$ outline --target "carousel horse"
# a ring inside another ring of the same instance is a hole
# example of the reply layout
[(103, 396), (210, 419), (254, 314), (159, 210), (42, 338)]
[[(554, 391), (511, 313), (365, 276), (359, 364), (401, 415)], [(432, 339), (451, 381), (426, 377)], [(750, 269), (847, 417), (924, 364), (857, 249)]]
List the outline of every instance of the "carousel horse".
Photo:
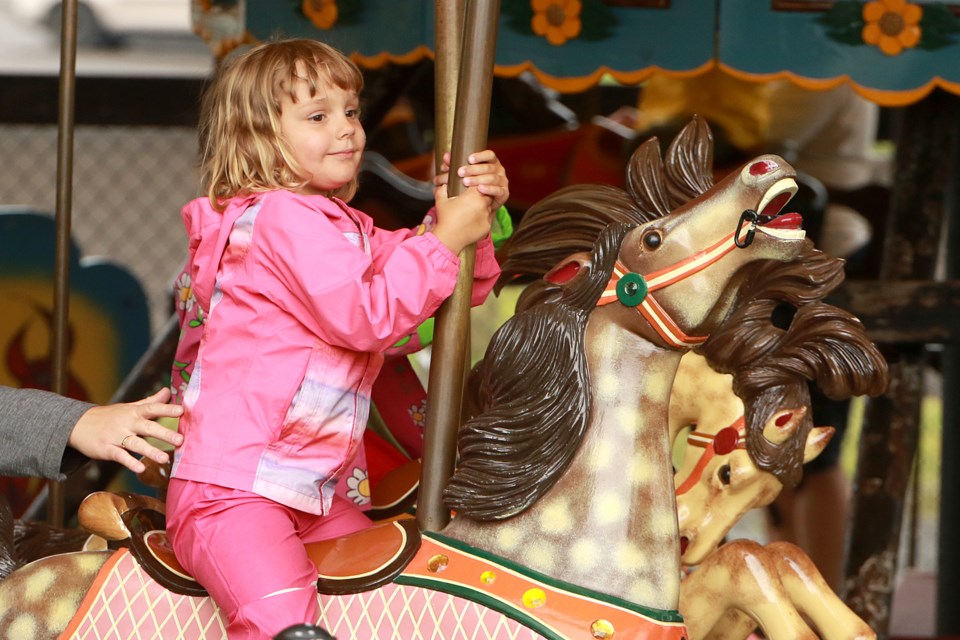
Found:
[[(737, 357), (725, 363), (735, 371), (742, 369), (736, 393), (732, 393), (736, 375), (719, 374), (706, 364), (706, 358), (687, 354), (678, 374), (671, 403), (671, 429), (676, 430), (697, 418), (688, 435), (688, 451), (677, 473), (677, 503), (683, 564), (698, 566), (682, 582), (680, 607), (692, 639), (709, 638), (744, 639), (759, 626), (769, 639), (822, 638), (829, 640), (854, 640), (876, 638), (875, 633), (838, 598), (803, 551), (787, 542), (763, 546), (746, 539), (720, 544), (730, 529), (747, 509), (770, 504), (784, 485), (771, 474), (757, 468), (744, 446), (742, 428), (745, 406), (766, 417), (763, 434), (768, 442), (782, 441), (799, 428), (808, 431), (805, 461), (818, 454), (832, 435), (831, 427), (802, 428), (801, 423), (810, 421), (808, 379), (819, 382), (834, 397), (863, 394), (878, 395), (887, 385), (887, 364), (853, 315), (817, 300), (801, 306), (775, 348), (758, 357), (751, 353), (752, 346), (765, 343), (758, 339), (761, 328), (776, 332), (766, 320), (772, 310), (768, 304), (747, 303), (735, 312), (733, 320), (756, 329), (733, 333), (723, 349)], [(710, 404), (710, 411), (698, 408), (696, 404)], [(713, 335), (719, 345), (723, 331)]]
[[(824, 638), (828, 640), (854, 640), (875, 638), (873, 631), (838, 598), (803, 551), (790, 543), (774, 543), (764, 546), (748, 540), (720, 543), (745, 510), (770, 504), (783, 486), (772, 474), (759, 470), (751, 461), (743, 443), (743, 404), (732, 391), (731, 376), (714, 372), (699, 355), (687, 354), (679, 369), (671, 402), (671, 419), (683, 424), (695, 415), (696, 423), (687, 436), (688, 450), (676, 474), (678, 515), (681, 538), (682, 563), (697, 566), (681, 583), (680, 607), (691, 639), (720, 638), (743, 640), (759, 627), (770, 640), (788, 640), (796, 638)], [(782, 384), (780, 409), (771, 414), (763, 433), (770, 441), (778, 441), (799, 427), (799, 421), (808, 420), (809, 396), (806, 383), (794, 381)], [(834, 433), (831, 427), (814, 427), (808, 434), (805, 461), (818, 455)]]
[[(831, 640), (873, 638), (874, 632), (838, 598), (800, 548), (784, 543), (762, 546), (740, 539), (715, 550), (745, 511), (771, 503), (784, 485), (779, 478), (757, 467), (745, 449), (745, 401), (763, 421), (763, 439), (775, 444), (785, 442), (800, 429), (807, 434), (803, 454), (804, 463), (820, 453), (834, 433), (831, 427), (811, 427), (807, 380), (818, 380), (835, 397), (881, 393), (886, 386), (887, 365), (855, 317), (796, 290), (792, 297), (806, 300), (785, 332), (770, 323), (771, 302), (763, 291), (773, 292), (778, 300), (789, 287), (781, 276), (789, 276), (795, 288), (808, 289), (811, 283), (773, 270), (762, 275), (753, 299), (737, 309), (711, 338), (724, 352), (710, 354), (734, 371), (741, 370), (739, 389), (744, 401), (734, 391), (735, 376), (716, 372), (701, 355), (689, 351), (682, 358), (670, 397), (670, 437), (688, 431), (688, 450), (675, 475), (682, 563), (700, 566), (681, 583), (680, 609), (691, 638), (746, 638), (758, 625), (771, 640), (824, 637)], [(548, 286), (534, 286), (520, 296), (519, 310), (552, 298)], [(816, 255), (805, 262), (817, 272)], [(824, 296), (833, 285), (819, 288)], [(815, 635), (806, 620), (822, 635)]]
[[(677, 470), (678, 513), (684, 564), (697, 565), (715, 548), (732, 526), (748, 509), (768, 505), (784, 486), (783, 480), (758, 467), (745, 437), (744, 426), (748, 419), (762, 426), (763, 442), (783, 443), (797, 433), (806, 433), (803, 456), (805, 462), (819, 453), (832, 435), (830, 427), (814, 427), (809, 414), (809, 383), (815, 383), (834, 399), (883, 393), (887, 384), (887, 366), (878, 349), (869, 340), (861, 323), (852, 315), (821, 300), (835, 285), (813, 289), (794, 281), (794, 300), (802, 290), (806, 301), (797, 307), (786, 329), (774, 325), (773, 316), (793, 275), (775, 268), (763, 274), (754, 287), (754, 297), (731, 314), (730, 321), (698, 354), (685, 356), (672, 394), (670, 419), (672, 435), (696, 421), (687, 436), (688, 454)], [(709, 505), (709, 511), (723, 516), (694, 515), (691, 510)]]
[[(749, 298), (725, 323), (736, 331), (717, 331), (701, 349), (735, 376), (715, 372), (702, 357), (687, 353), (682, 361), (671, 399), (671, 438), (695, 418), (698, 426), (687, 436), (694, 448), (677, 473), (677, 498), (683, 563), (703, 565), (681, 584), (681, 609), (692, 637), (744, 638), (759, 625), (770, 638), (817, 637), (796, 613), (800, 612), (827, 638), (870, 638), (875, 634), (839, 600), (801, 550), (785, 543), (762, 547), (744, 540), (711, 555), (735, 522), (751, 507), (769, 504), (786, 482), (796, 482), (796, 468), (776, 468), (769, 453), (792, 441), (793, 461), (798, 449), (804, 462), (819, 454), (832, 434), (831, 428), (813, 428), (808, 416), (809, 404), (808, 380), (815, 380), (834, 398), (881, 393), (886, 387), (887, 366), (855, 317), (819, 301), (842, 281), (842, 262), (805, 246), (803, 263), (809, 267), (805, 275), (799, 268), (754, 270), (752, 287), (740, 293)], [(544, 276), (521, 294), (518, 309), (555, 299), (557, 270), (549, 265), (556, 255), (583, 249), (605, 223), (633, 219), (634, 211), (612, 207), (598, 209), (579, 196), (554, 203), (547, 200), (529, 211), (500, 256), (507, 281), (517, 277)], [(737, 395), (747, 395), (763, 465), (778, 475), (757, 467), (746, 445), (744, 404)], [(771, 323), (775, 307), (787, 303), (797, 310), (788, 330), (780, 330)], [(717, 608), (717, 591), (723, 591), (723, 607)]]
[[(309, 546), (317, 561), (323, 625), (336, 635), (412, 637), (427, 625), (439, 625), (445, 638), (473, 637), (479, 628), (485, 637), (566, 638), (591, 633), (593, 637), (680, 638), (686, 634), (678, 612), (680, 563), (667, 420), (670, 386), (683, 351), (704, 343), (737, 304), (746, 280), (738, 275), (749, 262), (792, 261), (799, 253), (804, 235), (797, 215), (780, 211), (796, 190), (792, 168), (777, 156), (761, 156), (710, 189), (641, 225), (614, 224), (600, 233), (584, 268), (564, 270), (559, 301), (518, 313), (494, 335), (478, 373), (480, 412), (460, 428), (460, 463), (446, 490), (445, 503), (458, 514), (440, 534), (419, 534), (408, 522), (391, 523), (342, 539)], [(34, 637), (82, 637), (98, 627), (101, 637), (126, 637), (134, 626), (143, 637), (171, 635), (221, 637), (223, 628), (214, 604), (171, 561), (163, 574), (156, 560), (172, 561), (157, 511), (140, 508), (125, 512), (122, 521), (132, 533), (130, 548), (107, 554), (66, 554), (33, 562), (0, 582), (0, 629), (14, 624), (43, 630)], [(664, 171), (694, 180), (707, 168), (702, 124), (692, 128), (675, 167), (645, 167), (662, 188)], [(52, 590), (26, 589), (36, 579), (62, 590), (84, 564), (105, 569), (78, 579), (84, 606), (57, 604)]]

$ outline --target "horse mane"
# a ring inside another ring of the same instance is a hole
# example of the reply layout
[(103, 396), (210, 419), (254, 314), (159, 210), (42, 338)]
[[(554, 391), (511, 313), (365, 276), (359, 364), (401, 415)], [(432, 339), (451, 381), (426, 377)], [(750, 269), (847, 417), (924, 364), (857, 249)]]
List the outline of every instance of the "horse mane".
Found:
[(620, 223), (605, 227), (594, 245), (592, 262), (549, 304), (536, 305), (514, 315), (492, 337), (483, 360), (475, 368), (470, 381), (478, 413), (461, 426), (458, 438), (459, 463), (443, 494), (446, 506), (474, 520), (500, 520), (524, 511), (554, 485), (576, 452), (589, 422), (592, 396), (584, 346), (585, 324), (610, 276), (623, 239), (634, 226)]
[[(783, 444), (774, 443), (763, 437), (763, 428), (770, 416), (781, 408), (788, 395), (809, 399), (807, 383), (813, 380), (832, 400), (858, 395), (880, 395), (887, 386), (887, 365), (878, 349), (868, 338), (861, 322), (848, 312), (821, 301), (843, 281), (843, 261), (819, 252), (808, 239), (800, 255), (790, 263), (765, 261), (744, 267), (747, 283), (743, 292), (748, 299), (731, 313), (698, 350), (715, 370), (732, 374), (734, 391), (744, 403), (747, 428), (747, 449), (758, 468), (771, 472), (787, 487), (800, 481), (806, 437), (814, 425), (809, 415), (803, 420), (800, 428)], [(773, 320), (785, 304), (794, 313), (787, 329), (778, 328)]]
[(658, 138), (650, 138), (635, 151), (627, 166), (627, 190), (607, 185), (574, 185), (563, 188), (537, 202), (524, 213), (523, 222), (496, 255), (503, 271), (494, 289), (498, 292), (507, 284), (518, 278), (543, 275), (562, 260), (575, 253), (589, 251), (603, 228), (614, 222), (625, 222), (638, 225), (663, 217), (688, 200), (705, 192), (712, 186), (712, 135), (706, 122), (699, 117), (695, 117), (669, 145), (665, 159), (661, 158)]

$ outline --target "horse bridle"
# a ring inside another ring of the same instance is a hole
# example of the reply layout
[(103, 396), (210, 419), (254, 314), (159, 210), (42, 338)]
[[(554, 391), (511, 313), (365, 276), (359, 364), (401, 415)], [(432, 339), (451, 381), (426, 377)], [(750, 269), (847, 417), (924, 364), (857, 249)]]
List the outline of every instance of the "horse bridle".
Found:
[(704, 470), (714, 455), (725, 455), (737, 449), (745, 449), (745, 419), (742, 415), (729, 426), (722, 429), (714, 435), (702, 433), (692, 430), (688, 435), (687, 440), (688, 446), (696, 447), (705, 449), (691, 473), (675, 492), (677, 496), (683, 495), (699, 482)]
[(602, 306), (618, 301), (625, 306), (635, 308), (668, 346), (675, 348), (692, 348), (706, 341), (709, 336), (688, 336), (656, 300), (652, 293), (692, 276), (720, 260), (736, 248), (746, 248), (752, 243), (759, 218), (754, 210), (745, 210), (741, 216), (735, 231), (727, 235), (713, 245), (667, 267), (648, 274), (632, 273), (619, 259), (615, 264), (610, 279), (596, 306)]

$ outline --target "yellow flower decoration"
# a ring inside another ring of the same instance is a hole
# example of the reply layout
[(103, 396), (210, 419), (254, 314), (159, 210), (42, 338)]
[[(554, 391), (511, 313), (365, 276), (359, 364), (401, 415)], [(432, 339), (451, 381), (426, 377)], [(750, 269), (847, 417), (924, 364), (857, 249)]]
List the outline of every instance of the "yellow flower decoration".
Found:
[(898, 55), (906, 48), (912, 48), (918, 44), (921, 34), (919, 23), (922, 16), (922, 8), (905, 0), (873, 0), (864, 4), (862, 14), (866, 24), (863, 29), (862, 36), (865, 43), (877, 46), (884, 54), (892, 56)]
[(352, 475), (346, 478), (346, 482), (348, 489), (346, 496), (357, 504), (362, 505), (370, 503), (370, 498), (371, 494), (369, 480), (366, 470), (356, 466), (352, 471)]
[(325, 30), (331, 28), (336, 22), (338, 18), (338, 8), (335, 0), (303, 0), (302, 5), (302, 11), (307, 18), (319, 29)]
[(581, 30), (581, 23), (580, 19), (581, 7), (581, 0), (531, 0), (531, 5), (534, 11), (532, 22), (532, 28), (535, 34), (545, 37), (549, 43), (555, 46), (560, 46), (569, 40), (578, 36)]

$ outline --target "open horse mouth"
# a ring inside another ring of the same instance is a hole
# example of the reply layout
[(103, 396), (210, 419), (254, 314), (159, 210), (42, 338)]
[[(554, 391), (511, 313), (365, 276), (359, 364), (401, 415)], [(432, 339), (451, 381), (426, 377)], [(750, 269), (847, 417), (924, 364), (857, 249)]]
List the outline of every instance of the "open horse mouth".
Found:
[(798, 191), (798, 187), (793, 178), (783, 178), (775, 183), (764, 195), (757, 209), (759, 213), (758, 230), (775, 237), (784, 240), (802, 239), (805, 235), (802, 225), (803, 217), (797, 212), (781, 213), (783, 208)]

